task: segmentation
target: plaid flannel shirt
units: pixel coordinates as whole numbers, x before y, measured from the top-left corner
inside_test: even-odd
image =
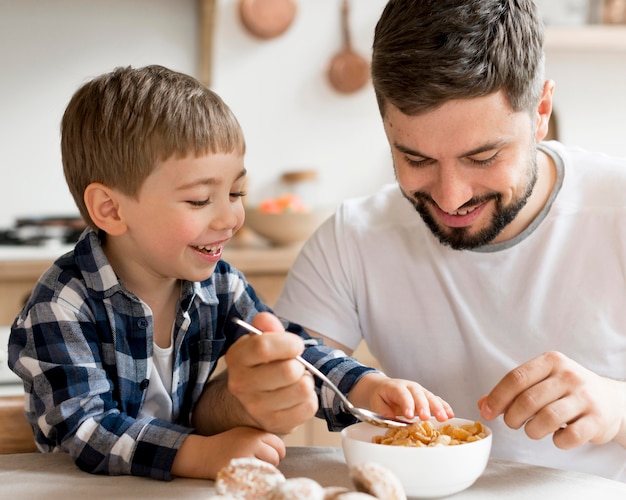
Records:
[[[187,435],[194,432],[190,425],[192,412],[218,360],[244,332],[230,320],[236,316],[250,322],[258,312],[270,310],[256,295],[241,273],[223,261],[219,261],[211,278],[199,283],[183,282],[174,330],[174,357],[172,391],[173,421],[139,417],[152,367],[153,319],[149,307],[124,287],[107,261],[96,233],[87,229],[71,252],[59,258],[41,277],[28,302],[13,324],[9,342],[9,367],[23,379],[26,395],[26,416],[33,428],[38,449],[45,452],[68,451],[79,468],[88,472],[114,475],[129,474],[169,480],[175,454]],[[372,371],[339,351],[317,343],[306,348],[303,356],[326,374],[347,394],[364,373]],[[317,415],[327,420],[329,429],[337,430],[355,421],[345,412],[336,397],[315,381],[321,405]],[[297,325],[285,322],[287,330],[307,339],[308,335]]]

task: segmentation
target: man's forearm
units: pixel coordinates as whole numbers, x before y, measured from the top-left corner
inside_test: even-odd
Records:
[[[213,435],[240,426],[258,427],[236,397],[231,394],[227,386],[228,378],[227,371],[225,370],[207,383],[194,412],[192,418],[192,425],[200,435]]]

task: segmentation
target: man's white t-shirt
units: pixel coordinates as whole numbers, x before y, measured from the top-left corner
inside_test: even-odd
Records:
[[[344,202],[304,247],[293,266],[275,310],[281,316],[320,333],[352,349],[363,339],[389,376],[414,380],[448,401],[459,418],[481,419],[476,403],[511,369],[546,351],[560,351],[587,368],[603,376],[626,380],[626,161],[563,147],[561,143],[547,142],[540,147],[554,158],[559,175],[551,200],[531,226],[513,240],[475,250],[456,251],[439,243],[395,184],[387,186],[372,196]],[[617,444],[587,445],[568,451],[557,449],[550,437],[535,442],[522,431],[509,429],[500,417],[489,424],[494,433],[492,457],[586,472],[626,481],[626,450]]]

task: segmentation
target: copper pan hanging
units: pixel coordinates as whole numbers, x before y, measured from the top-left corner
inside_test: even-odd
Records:
[[[239,14],[242,24],[249,33],[258,38],[265,39],[271,39],[281,35],[291,26],[296,14],[297,8],[295,0],[239,0]]]
[[[332,58],[328,71],[328,78],[332,87],[339,92],[348,94],[356,92],[365,86],[369,79],[370,68],[369,63],[365,58],[353,50],[351,40],[349,24],[349,7],[348,0],[343,0],[341,11],[341,24],[343,40],[343,49]]]

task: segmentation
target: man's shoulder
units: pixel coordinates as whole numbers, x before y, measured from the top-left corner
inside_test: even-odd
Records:
[[[385,185],[375,192],[369,195],[344,201],[339,206],[336,213],[337,223],[357,229],[361,228],[370,230],[375,229],[382,230],[386,228],[392,228],[397,229],[404,226],[414,226],[420,219],[410,202],[405,198],[397,183]]]
[[[590,151],[580,148],[562,147],[556,151],[563,158],[564,166],[564,175],[563,188],[560,197],[562,202],[566,198],[587,208],[600,207],[626,207],[626,198],[624,194],[626,190],[626,159],[608,154]]]

